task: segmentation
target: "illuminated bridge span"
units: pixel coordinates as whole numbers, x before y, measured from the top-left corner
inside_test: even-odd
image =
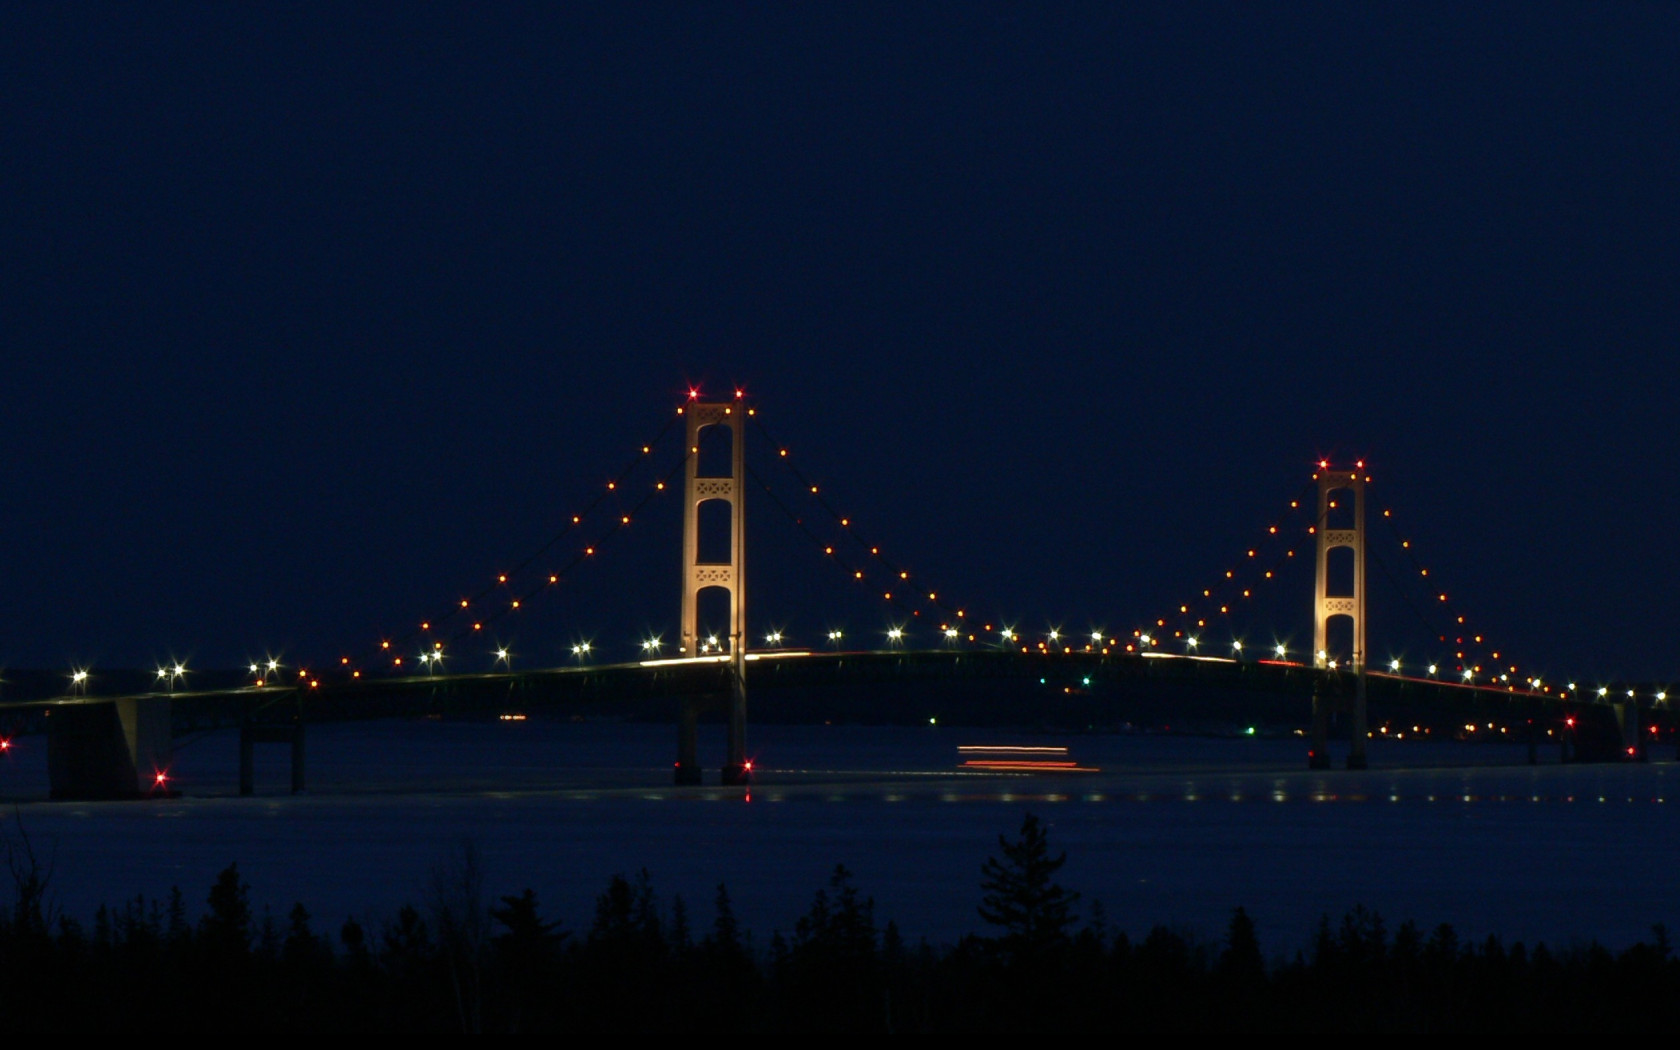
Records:
[[[677,712],[676,782],[695,785],[703,780],[696,725],[704,708],[721,706],[727,727],[721,782],[742,785],[753,775],[746,743],[747,689],[782,699],[837,693],[877,697],[886,718],[937,721],[992,703],[1030,723],[1022,702],[1041,695],[1087,724],[1115,724],[1119,697],[1189,696],[1214,707],[1220,697],[1265,697],[1311,716],[1307,759],[1314,768],[1329,768],[1331,723],[1339,720],[1349,739],[1348,768],[1365,768],[1367,739],[1407,733],[1407,724],[1369,724],[1372,699],[1391,711],[1427,707],[1478,712],[1464,727],[1473,733],[1490,705],[1534,747],[1548,739],[1576,757],[1644,758],[1648,737],[1671,727],[1667,692],[1659,686],[1542,681],[1493,647],[1443,592],[1420,591],[1405,600],[1440,652],[1431,662],[1368,661],[1367,494],[1371,479],[1362,461],[1342,468],[1322,461],[1306,486],[1236,564],[1173,610],[1124,635],[1046,633],[1029,639],[1007,624],[981,623],[869,543],[766,435],[754,409],[739,390],[731,401],[688,400],[630,465],[538,552],[400,637],[387,637],[325,666],[287,668],[272,660],[250,666],[247,679],[215,688],[176,689],[188,670],[179,664],[158,668],[154,690],[90,696],[88,671],[73,671],[68,694],[0,705],[0,729],[46,729],[53,797],[133,797],[166,792],[174,740],[182,733],[238,725],[242,792],[252,792],[254,747],[276,743],[290,748],[293,791],[305,787],[305,726],[313,721],[472,710],[487,712],[658,701]],[[683,505],[679,632],[673,655],[657,637],[642,640],[644,660],[590,664],[590,642],[574,645],[578,666],[514,670],[504,648],[489,670],[470,673],[445,668],[458,646],[535,603],[586,563],[681,475]],[[791,649],[775,630],[750,647],[745,587],[745,502],[751,483],[852,583],[873,589],[903,620],[882,633],[883,649],[858,652],[839,630],[830,630],[824,650]],[[1230,616],[1306,551],[1309,539],[1314,566],[1313,650],[1294,654],[1284,643],[1250,644],[1229,627]],[[812,513],[800,513],[777,487],[747,467],[748,430],[759,435]],[[1377,565],[1395,584],[1433,582],[1383,510],[1392,566],[1378,558]],[[725,629],[705,631],[699,609],[707,591],[728,599]],[[701,519],[727,513],[726,543],[703,550]],[[727,436],[727,460],[703,470],[702,444]],[[673,465],[661,472],[650,465],[676,432],[684,439]],[[572,548],[547,570],[539,562],[569,536]],[[811,521],[823,521],[834,535],[825,539]],[[1590,723],[1601,731],[1576,737]]]

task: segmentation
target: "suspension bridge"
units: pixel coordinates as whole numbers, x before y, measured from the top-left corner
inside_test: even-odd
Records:
[[[20,731],[45,731],[53,798],[129,798],[168,793],[172,748],[183,733],[238,726],[241,792],[254,791],[254,749],[275,744],[289,749],[292,790],[304,790],[306,726],[312,721],[409,715],[459,706],[481,709],[658,700],[670,704],[676,719],[675,782],[698,785],[704,778],[697,729],[703,712],[720,709],[727,728],[719,776],[725,785],[750,783],[753,771],[746,740],[749,682],[756,692],[901,688],[900,717],[927,718],[954,693],[977,695],[977,683],[1033,683],[1075,698],[1097,723],[1120,695],[1141,690],[1276,695],[1307,714],[1307,761],[1329,769],[1333,722],[1348,739],[1347,767],[1366,768],[1368,739],[1406,735],[1407,725],[1372,724],[1371,705],[1497,705],[1531,747],[1551,741],[1566,758],[1644,759],[1651,741],[1672,730],[1667,689],[1649,684],[1544,680],[1497,648],[1420,563],[1389,509],[1369,515],[1366,464],[1321,462],[1282,513],[1226,568],[1175,606],[1125,632],[1045,633],[1031,638],[1013,625],[986,621],[881,551],[775,441],[744,394],[710,400],[693,390],[657,434],[541,547],[405,631],[368,640],[329,660],[287,668],[271,658],[206,688],[185,689],[183,665],[161,666],[148,686],[98,696],[87,668],[74,669],[55,693],[0,703],[0,750]],[[513,669],[508,651],[483,644],[496,626],[524,615],[589,565],[663,494],[681,492],[680,622],[674,641],[641,638],[639,659],[596,663],[588,641],[575,643],[571,666]],[[847,585],[870,592],[897,617],[871,647],[830,628],[820,647],[793,648],[778,630],[750,632],[746,597],[746,501],[764,498]],[[1247,642],[1231,620],[1294,564],[1313,563],[1312,649]],[[1370,660],[1367,570],[1372,563],[1393,583],[1408,616],[1424,627],[1435,655],[1422,661]],[[749,467],[748,444],[762,448],[779,475]],[[490,666],[468,671],[469,653],[483,653]]]

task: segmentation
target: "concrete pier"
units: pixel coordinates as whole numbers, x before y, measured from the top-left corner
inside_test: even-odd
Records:
[[[172,755],[171,700],[166,697],[140,697],[97,701],[82,701],[54,705],[47,716],[50,795],[53,799],[135,799],[169,794],[168,773]]]

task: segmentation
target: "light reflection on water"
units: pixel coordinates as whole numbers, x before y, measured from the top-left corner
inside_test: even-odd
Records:
[[[299,898],[330,928],[351,913],[376,916],[423,896],[434,864],[460,839],[478,842],[492,894],[531,888],[574,931],[587,927],[595,896],[611,874],[648,868],[658,890],[682,893],[703,918],[718,882],[727,882],[743,917],[761,936],[790,927],[838,862],[855,871],[858,886],[910,935],[948,941],[977,927],[979,864],[1030,810],[1050,821],[1052,846],[1069,854],[1062,881],[1105,906],[1112,924],[1140,935],[1153,922],[1186,923],[1214,939],[1238,903],[1254,914],[1267,950],[1294,950],[1320,917],[1365,903],[1390,920],[1452,921],[1470,935],[1563,941],[1576,934],[1629,944],[1657,921],[1680,926],[1669,887],[1680,866],[1680,836],[1665,805],[1680,765],[1526,766],[1521,746],[1374,743],[1370,771],[1307,771],[1300,741],[1104,736],[1041,738],[957,729],[753,726],[750,738],[759,780],[749,793],[715,784],[722,734],[705,726],[702,757],[713,782],[694,789],[669,785],[675,733],[669,726],[527,723],[371,723],[310,728],[308,796],[285,796],[284,749],[258,750],[260,799],[235,797],[237,749],[233,734],[210,734],[180,751],[171,775],[187,796],[171,802],[24,805],[17,812],[33,843],[52,852],[59,903],[74,915],[137,892],[159,897],[174,883],[199,902],[219,869],[237,859],[257,898],[281,914]],[[1096,773],[1020,775],[958,771],[957,744],[1058,743]],[[16,798],[45,794],[44,742],[26,737],[0,761],[0,794]]]

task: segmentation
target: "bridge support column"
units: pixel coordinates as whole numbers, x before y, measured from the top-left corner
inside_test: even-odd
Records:
[[[291,743],[291,794],[302,794],[305,790],[305,729],[301,720],[295,728]]]
[[[674,782],[679,785],[698,785],[702,783],[702,770],[698,760],[697,726],[699,702],[693,699],[684,698],[679,701],[678,720],[678,756],[675,766]]]
[[[726,785],[742,785],[750,783],[751,768],[746,756],[745,740],[746,698],[744,675],[745,665],[744,652],[739,651],[734,655],[728,704],[728,721],[726,761],[722,771],[722,783]]]
[[[290,772],[290,790],[293,795],[305,792],[305,729],[302,721],[290,724],[266,726],[247,724],[241,726],[239,745],[239,792],[243,797],[255,794],[255,744],[285,744],[289,746]]]
[[[1620,732],[1622,747],[1621,757],[1625,761],[1646,761],[1644,741],[1641,735],[1639,709],[1636,702],[1630,700],[1624,703],[1616,703],[1612,705]]]
[[[730,694],[726,704],[728,748],[721,778],[725,784],[744,784],[750,780],[750,763],[746,760],[745,737],[746,707],[745,676],[747,636],[744,602],[744,455],[746,407],[739,397],[733,402],[691,402],[681,410],[687,417],[687,461],[684,512],[681,654],[685,657],[700,656],[699,593],[705,589],[721,588],[730,595],[729,661],[731,673]],[[700,561],[699,518],[701,504],[715,501],[727,504],[730,512],[730,558],[726,561]],[[729,475],[700,475],[701,432],[719,426],[729,429],[731,441],[731,471]],[[676,782],[698,784],[700,776],[695,739],[695,711],[686,705],[679,716],[679,734]]]
[[[1331,761],[1328,749],[1328,728],[1331,700],[1327,695],[1322,677],[1315,678],[1312,699],[1312,724],[1311,743],[1308,756],[1310,769],[1331,769]]]
[[[166,780],[172,755],[171,702],[167,697],[136,697],[108,701],[65,704],[53,708],[48,715],[48,757],[50,796],[55,799],[127,799],[170,795]]]
[[[1351,770],[1368,769],[1367,746],[1369,735],[1367,720],[1366,687],[1366,674],[1362,664],[1356,673],[1356,690],[1351,732],[1351,749],[1347,762],[1347,768]]]

